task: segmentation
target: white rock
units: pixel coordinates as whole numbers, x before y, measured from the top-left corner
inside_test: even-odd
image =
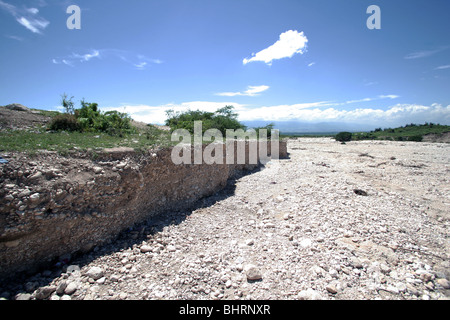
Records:
[[[437,279],[436,282],[445,289],[450,289],[450,283],[447,279],[443,278],[439,278],[441,279]]]
[[[326,289],[327,291],[332,294],[336,294],[338,291],[336,287],[337,286],[332,285],[332,284],[328,285],[327,284]]]
[[[89,269],[86,274],[87,274],[87,276],[95,280],[97,280],[104,276],[103,270],[99,267],[94,266]]]
[[[95,174],[99,174],[102,173],[103,169],[102,167],[94,167],[93,170]]]
[[[302,239],[299,244],[300,244],[301,247],[306,248],[311,246],[312,244],[312,243],[311,239],[305,238],[306,239]]]
[[[78,284],[75,282],[70,282],[70,284],[69,282],[64,290],[64,293],[68,295],[72,295],[78,288]]]
[[[142,245],[140,249],[140,252],[144,253],[149,252],[150,252],[154,249],[150,246],[146,245]]]
[[[320,293],[315,290],[311,288],[304,290],[298,293],[298,299],[301,300],[323,300],[323,298]]]

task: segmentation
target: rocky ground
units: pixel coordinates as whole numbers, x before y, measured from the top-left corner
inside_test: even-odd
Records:
[[[290,159],[270,162],[263,169],[233,181],[220,193],[202,200],[191,210],[172,212],[137,226],[123,233],[116,241],[82,256],[64,256],[56,266],[19,282],[0,285],[0,295],[8,299],[90,300],[131,299],[195,299],[199,300],[234,299],[392,299],[423,300],[446,299],[450,296],[449,204],[450,200],[450,144],[372,141],[351,142],[343,145],[326,138],[304,138],[288,142]]]
[[[1,106],[0,109],[0,131],[7,129],[12,130],[21,130],[32,129],[38,126],[44,126],[50,121],[50,117],[46,116],[35,110],[32,110],[20,104],[11,104],[5,107]]]

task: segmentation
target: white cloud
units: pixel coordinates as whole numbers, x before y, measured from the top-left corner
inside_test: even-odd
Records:
[[[395,95],[380,95],[379,98],[382,99],[387,99],[385,98],[394,99],[398,98],[401,96]]]
[[[435,70],[439,70],[448,69],[450,68],[450,65],[442,65],[444,66],[440,66],[436,68],[435,69]]]
[[[249,96],[251,97],[256,96],[265,91],[269,89],[271,87],[264,85],[260,85],[262,86],[248,86],[246,91],[242,92],[228,92],[218,93],[215,95],[222,96],[226,96],[230,97],[237,96]]]
[[[12,35],[6,35],[6,37],[11,39],[19,41],[23,41],[24,39],[20,37]]]
[[[1,8],[9,12],[16,20],[20,24],[29,30],[34,33],[41,34],[43,30],[45,30],[50,23],[50,22],[43,18],[38,16],[39,10],[36,8],[19,8],[15,6],[0,0],[0,8]]]
[[[310,64],[309,62],[308,67],[311,67],[317,63],[313,62],[311,63]]]
[[[366,98],[354,100],[345,101],[347,102],[341,104],[337,104],[337,105],[350,104],[364,102],[368,102],[376,100],[385,99],[395,99],[400,97],[401,96],[390,94],[392,95],[380,95],[376,97]]]
[[[449,47],[447,46],[432,50],[424,50],[413,52],[405,56],[404,59],[416,59],[428,57],[445,50]]]
[[[143,70],[147,68],[152,64],[159,64],[164,63],[158,59],[150,59],[143,55],[130,52],[130,51],[114,49],[94,49],[89,52],[82,54],[77,53],[73,53],[65,57],[61,57],[52,59],[53,63],[58,64],[62,63],[67,65],[74,66],[78,63],[82,63],[90,61],[94,58],[104,59],[117,59],[121,60],[126,63],[138,70]]]
[[[37,8],[28,8],[30,9],[25,9],[32,14],[36,14],[40,12],[39,11]]]
[[[351,110],[343,110],[329,104],[322,102],[315,106],[312,102],[311,107],[302,108],[301,105],[282,105],[278,106],[254,108],[240,113],[240,119],[246,121],[256,120],[273,121],[288,121],[295,120],[309,122],[328,122],[332,121],[341,122],[366,123],[369,124],[392,123],[394,122],[398,124],[431,122],[445,124],[450,124],[450,105],[444,107],[438,104],[434,104],[427,106],[412,104],[398,104],[390,107],[386,110],[370,108],[358,108]],[[324,110],[325,106],[330,106]],[[309,104],[302,104],[306,106]]]
[[[136,69],[140,70],[144,70],[147,65],[147,62],[140,62],[142,63],[135,64],[133,65],[137,68]]]
[[[284,58],[290,58],[296,54],[303,54],[306,50],[308,40],[303,31],[299,33],[299,32],[295,30],[290,30],[281,34],[279,40],[272,45],[265,49],[257,53],[252,55],[252,58],[248,59],[247,58],[243,59],[243,65],[256,61],[261,61],[267,64],[271,65],[273,60],[276,60]]]
[[[92,59],[93,58],[100,58],[100,52],[97,50],[92,50],[92,52],[91,53],[87,53],[82,55],[74,53],[72,54],[72,58],[75,59],[79,59],[81,63],[82,62],[86,62]]]
[[[336,103],[328,101],[324,101],[286,105],[265,106],[255,107],[230,101],[226,102],[194,101],[193,102],[171,103],[156,106],[124,104],[120,107],[102,108],[104,111],[115,110],[128,113],[134,120],[155,124],[164,124],[166,117],[165,111],[171,109],[175,111],[199,110],[211,112],[228,105],[233,105],[240,121],[253,121],[257,120],[271,122],[293,121],[310,122],[338,122],[363,124],[387,127],[404,125],[408,123],[419,123],[430,122],[450,125],[450,105],[444,106],[437,104],[426,105],[410,104],[398,104],[385,108],[358,108],[350,109],[341,107],[344,103]]]
[[[345,102],[345,104],[349,104],[363,102],[368,102],[374,100],[373,98],[362,98],[364,99],[350,100]]]

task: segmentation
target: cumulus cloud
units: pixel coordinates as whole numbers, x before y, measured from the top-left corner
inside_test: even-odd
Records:
[[[240,104],[232,101],[222,102],[200,101],[172,103],[157,106],[124,104],[119,107],[103,108],[104,111],[115,110],[128,113],[133,119],[147,123],[164,124],[166,117],[165,111],[171,109],[175,111],[199,110],[213,112],[228,105],[234,106],[240,121],[261,121],[272,122],[295,121],[316,123],[323,122],[337,122],[363,124],[386,127],[404,125],[410,123],[419,123],[430,122],[450,125],[450,105],[444,106],[440,104],[423,105],[415,104],[396,104],[386,108],[358,108],[350,109],[342,107],[343,103],[337,103],[330,101],[321,101],[317,102],[254,107],[250,105]]]
[[[226,92],[218,93],[215,95],[222,96],[226,96],[230,97],[237,96],[251,96],[249,97],[257,96],[261,93],[269,89],[271,87],[264,85],[260,85],[262,86],[248,86],[246,91],[242,92]]]
[[[43,18],[39,16],[39,9],[35,8],[19,8],[15,6],[0,0],[0,8],[10,13],[16,20],[20,24],[29,30],[34,33],[41,34],[43,30],[45,30],[50,23],[50,22]]]
[[[280,35],[279,40],[272,45],[267,48],[262,50],[257,53],[252,55],[250,59],[247,58],[243,59],[243,64],[245,65],[251,62],[260,61],[264,62],[269,65],[271,65],[273,60],[276,60],[284,58],[290,58],[296,54],[303,54],[306,50],[308,40],[303,31],[299,33],[299,32],[295,30],[290,30],[285,32]]]
[[[415,123],[432,122],[446,124],[450,124],[450,105],[445,107],[439,104],[433,104],[428,106],[413,104],[398,104],[390,107],[385,110],[373,108],[358,108],[350,110],[341,109],[328,103],[322,102],[317,105],[306,108],[302,105],[286,105],[254,108],[246,111],[240,114],[242,119],[248,121],[254,120],[277,121],[287,121],[296,120],[310,122],[346,122],[376,124],[382,124],[395,123],[399,125],[413,122]]]

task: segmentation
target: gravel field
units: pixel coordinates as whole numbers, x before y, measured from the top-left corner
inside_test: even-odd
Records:
[[[124,233],[113,243],[95,249],[84,256],[66,257],[67,264],[32,276],[22,283],[1,288],[0,294],[9,299],[93,300],[126,299],[194,299],[198,300],[265,299],[283,300],[300,299],[344,299],[361,300],[376,299],[427,300],[448,299],[450,292],[449,208],[450,200],[450,144],[378,141],[351,142],[344,145],[327,138],[301,138],[288,143],[289,159],[269,162],[264,168],[230,182],[226,189],[215,195],[202,200],[191,210],[170,213],[136,226]]]

